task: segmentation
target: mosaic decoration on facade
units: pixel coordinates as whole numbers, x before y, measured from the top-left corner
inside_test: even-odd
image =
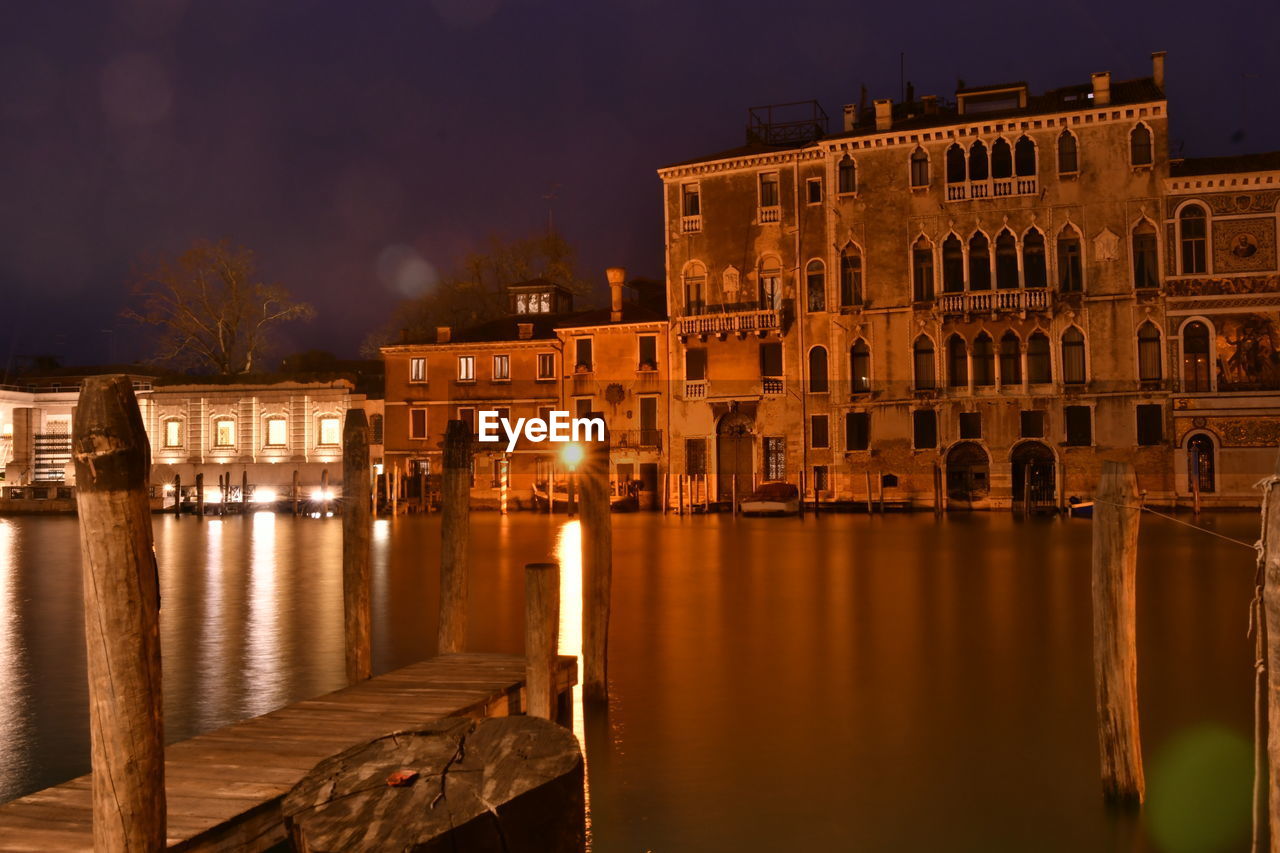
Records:
[[[1212,230],[1214,250],[1213,269],[1220,272],[1238,272],[1272,270],[1276,269],[1275,221],[1273,217],[1215,221]]]
[[[1251,213],[1269,213],[1274,211],[1280,198],[1280,191],[1271,190],[1248,193],[1218,193],[1199,197],[1198,200],[1206,203],[1212,214],[1217,216],[1236,215]],[[1173,196],[1166,200],[1167,217],[1173,219],[1178,206],[1187,200],[1187,196]]]
[[[1189,433],[1209,428],[1219,437],[1223,446],[1230,447],[1275,447],[1280,445],[1280,418],[1270,416],[1245,418],[1212,418],[1178,419],[1177,444],[1182,445]]]
[[[1219,391],[1280,390],[1280,332],[1277,328],[1275,315],[1261,314],[1223,315],[1213,317],[1217,335],[1217,385]]]
[[[1268,276],[1242,276],[1170,280],[1166,282],[1166,293],[1170,296],[1215,296],[1219,295],[1273,293],[1280,291],[1280,276],[1270,275]]]

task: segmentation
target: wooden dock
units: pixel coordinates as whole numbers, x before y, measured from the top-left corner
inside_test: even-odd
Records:
[[[504,716],[522,711],[526,659],[518,656],[466,653],[438,657],[378,676],[353,687],[346,688],[168,746],[165,751],[168,847],[180,851],[261,851],[285,840],[279,811],[282,798],[318,761],[359,743],[445,716]],[[0,806],[0,851],[91,851],[91,777],[87,775]],[[560,657],[556,691],[564,692],[577,683],[576,658]]]

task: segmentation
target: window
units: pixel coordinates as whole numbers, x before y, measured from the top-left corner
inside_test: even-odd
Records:
[[[1201,274],[1207,272],[1207,261],[1206,257],[1207,235],[1206,214],[1204,208],[1197,204],[1192,204],[1184,207],[1179,216],[1179,228],[1181,271],[1182,275]]]
[[[656,336],[650,335],[642,335],[638,337],[638,362],[640,370],[653,370],[657,368],[657,340]]]
[[[821,178],[811,178],[806,181],[806,199],[808,204],[813,205],[820,204],[823,199],[823,186]]]
[[[164,446],[170,448],[177,447],[181,447],[183,443],[182,426],[182,421],[177,419],[171,419],[164,422]]]
[[[845,247],[841,254],[840,280],[841,296],[841,306],[846,307],[860,306],[863,302],[862,261],[860,251],[851,244]]]
[[[1063,130],[1058,139],[1058,171],[1060,175],[1074,174],[1078,172],[1078,151],[1076,137],[1068,130]]]
[[[418,383],[427,381],[426,357],[414,357],[410,359],[410,382]]]
[[[781,437],[766,437],[764,441],[765,467],[765,476],[767,480],[776,481],[785,479],[786,472],[785,463],[785,439]]]
[[[810,419],[810,446],[816,449],[829,448],[829,440],[828,416],[824,415],[812,415]]]
[[[1019,280],[1016,241],[1012,233],[1004,228],[996,238],[996,284],[998,289],[1012,289],[1019,287]]]
[[[1045,253],[1045,243],[1043,235],[1037,229],[1033,228],[1024,235],[1023,242],[1023,264],[1024,286],[1030,288],[1040,288],[1047,287],[1047,269]]]
[[[967,349],[964,339],[957,334],[953,334],[947,341],[947,366],[948,386],[953,387],[968,387],[968,358]]]
[[[540,380],[547,380],[554,379],[555,375],[555,357],[554,353],[539,353],[537,364],[537,378]]]
[[[990,246],[988,238],[981,232],[976,232],[969,241],[969,259],[968,263],[969,287],[971,291],[980,291],[991,290],[991,267]]]
[[[1013,171],[1012,154],[1011,149],[1007,141],[1002,138],[996,140],[992,146],[991,161],[992,177],[997,180],[1006,180],[1012,177]]]
[[[383,433],[384,429],[384,416],[379,414],[373,414],[369,416],[369,423],[370,445],[380,445],[384,443]]]
[[[957,235],[951,234],[944,241],[942,247],[942,257],[943,291],[951,293],[964,291],[964,263],[962,245]]]
[[[915,449],[931,449],[937,447],[937,419],[936,412],[931,409],[921,409],[913,411],[913,445]]]
[[[476,411],[474,407],[458,407],[456,410],[456,419],[465,423],[472,434],[475,434],[475,423],[476,419],[475,414]]]
[[[1085,349],[1084,336],[1077,327],[1070,327],[1063,333],[1061,341],[1061,349],[1063,380],[1064,384],[1084,384],[1086,380]]]
[[[783,377],[783,361],[782,344],[778,342],[770,342],[759,345],[761,377]]]
[[[341,434],[340,419],[335,416],[325,416],[320,418],[318,424],[319,444],[326,446],[335,446],[341,444]]]
[[[981,332],[974,340],[972,350],[972,362],[973,384],[979,387],[986,387],[995,385],[995,352],[992,338],[985,332]]]
[[[685,353],[685,381],[704,381],[707,376],[707,349],[687,349]]]
[[[919,146],[910,157],[910,184],[912,188],[923,188],[928,186],[930,182],[929,169],[929,157]]]
[[[684,276],[685,309],[688,314],[694,315],[703,313],[705,309],[705,291],[706,271],[705,267],[701,262],[693,261],[686,266]]]
[[[593,353],[593,340],[590,338],[577,338],[575,341],[575,370],[579,372],[590,372],[594,370]]]
[[[779,203],[779,186],[777,173],[764,173],[759,176],[759,207],[764,208],[777,207]]]
[[[881,486],[884,488],[895,488],[899,486],[899,479],[896,474],[886,473],[881,475]]]
[[[782,310],[781,266],[776,258],[770,257],[761,261],[759,276],[759,290],[758,297],[759,307],[764,310]]]
[[[976,440],[982,438],[981,421],[981,416],[980,412],[963,412],[959,414],[959,433],[961,439],[971,439]]]
[[[1161,350],[1161,337],[1158,329],[1152,322],[1147,321],[1138,329],[1138,369],[1140,381],[1159,381],[1162,377]]]
[[[1046,384],[1052,381],[1049,340],[1047,336],[1037,330],[1027,340],[1027,367],[1028,381],[1033,384]]]
[[[1183,328],[1183,391],[1194,393],[1207,392],[1211,390],[1209,351],[1210,339],[1208,327],[1200,321],[1192,321]]]
[[[821,260],[811,260],[806,268],[806,283],[808,306],[810,312],[825,311],[825,274],[824,265]]]
[[[871,389],[870,372],[870,350],[865,340],[860,339],[851,347],[850,357],[851,392],[854,394],[869,393]]]
[[[1063,411],[1066,425],[1066,445],[1071,446],[1088,446],[1092,444],[1091,423],[1091,408],[1087,406],[1065,406]]]
[[[915,243],[912,254],[913,278],[913,300],[917,302],[930,301],[934,296],[933,250],[929,242],[922,236]]]
[[[475,356],[458,356],[458,367],[457,382],[475,382]]]
[[[1150,130],[1143,124],[1138,124],[1130,133],[1130,157],[1132,166],[1149,166],[1153,163],[1152,138]]]
[[[688,475],[704,475],[708,473],[707,466],[707,441],[703,438],[686,438],[685,443],[685,470]]]
[[[493,381],[510,381],[510,358],[508,354],[493,355],[493,372],[492,377]]]
[[[933,343],[927,336],[921,335],[916,340],[913,347],[914,387],[918,390],[929,390],[936,387],[936,376]]]
[[[1036,163],[1036,148],[1034,142],[1028,137],[1024,135],[1017,140],[1014,147],[1014,159],[1015,175],[1022,177],[1032,177],[1037,174]]]
[[[551,407],[544,407],[540,406],[537,410],[537,415],[539,419],[549,423],[551,418],[551,414],[554,409]]]
[[[1063,292],[1080,292],[1083,288],[1081,247],[1078,232],[1073,228],[1067,227],[1060,233],[1057,243],[1057,258],[1059,278],[1059,289]]]
[[[283,417],[273,417],[266,420],[266,445],[274,447],[284,447],[287,443],[287,420]]]
[[[1156,231],[1149,222],[1143,221],[1135,227],[1132,235],[1133,257],[1133,286],[1138,289],[1150,289],[1158,287],[1158,269]]]
[[[838,194],[851,194],[857,192],[857,180],[856,163],[847,155],[843,157],[838,166]]]
[[[700,216],[700,193],[699,184],[682,184],[681,205],[682,216],[687,217],[695,217]]]
[[[1163,444],[1163,407],[1158,404],[1139,404],[1136,409],[1137,445],[1142,446],[1151,446]]]
[[[951,184],[963,183],[966,179],[966,160],[963,148],[954,142],[946,151],[945,164],[946,183]]]
[[[986,181],[989,176],[989,162],[987,148],[981,140],[977,140],[970,146],[969,157],[969,180],[975,182]]]
[[[809,392],[814,393],[827,393],[829,389],[828,384],[828,362],[827,351],[824,347],[816,346],[809,351]]]
[[[1020,438],[1043,438],[1045,434],[1045,412],[1040,410],[1022,410],[1020,414]]]
[[[846,427],[846,450],[852,451],[861,450],[868,450],[870,446],[870,423],[871,415],[867,412],[847,412],[845,421]]]
[[[1021,343],[1015,332],[1009,331],[1002,336],[1000,343],[1000,369],[1001,385],[1006,386],[1022,385]]]
[[[222,419],[215,421],[214,430],[215,446],[225,448],[230,447],[234,447],[236,443],[236,428],[235,421],[230,419]]]
[[[815,494],[827,491],[828,487],[828,466],[823,465],[813,467],[813,490]]]
[[[411,408],[409,412],[410,418],[410,439],[415,439],[419,440],[428,438],[427,427],[427,408],[417,407],[419,408]]]

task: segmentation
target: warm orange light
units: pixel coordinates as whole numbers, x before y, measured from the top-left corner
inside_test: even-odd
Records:
[[[581,445],[574,443],[567,443],[561,451],[562,460],[572,471],[584,459],[585,452]]]

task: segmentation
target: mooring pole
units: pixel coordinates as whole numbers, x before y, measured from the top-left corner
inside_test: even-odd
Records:
[[[242,471],[241,486],[241,498],[242,514],[244,514],[247,505],[248,481],[247,468]]]
[[[526,714],[554,721],[557,703],[556,682],[556,670],[560,605],[560,571],[558,562],[529,563],[525,567],[526,593],[525,629],[526,671]]]
[[[798,515],[802,520],[805,515],[805,503],[807,484],[806,470],[802,468],[798,475],[800,499],[798,505]]]
[[[202,472],[195,475],[196,498],[196,514],[198,518],[202,519],[204,515],[204,476]]]
[[[677,475],[677,515],[684,516],[685,483],[686,478],[685,475]]]
[[[1140,515],[1135,474],[1130,464],[1104,460],[1095,506],[1092,527],[1092,557],[1093,641],[1102,783],[1107,801],[1141,804],[1145,791],[1139,731],[1136,660],[1136,570]]]
[[[1256,712],[1259,726],[1255,772],[1254,853],[1262,853],[1265,836],[1270,835],[1270,853],[1280,853],[1280,456],[1274,472],[1264,483],[1260,578],[1262,586],[1261,618],[1255,618],[1255,630],[1259,630],[1258,649],[1260,655],[1257,690]],[[1262,754],[1265,750],[1268,772],[1264,774]]]
[[[440,575],[440,609],[437,651],[441,654],[457,653],[465,650],[467,621],[469,522],[470,506],[471,432],[467,423],[461,420],[450,420],[447,425],[444,445],[442,483],[442,545]]]
[[[327,468],[322,470],[321,475],[321,517],[328,517],[330,507],[329,492],[329,473]]]
[[[349,685],[371,678],[371,606],[370,573],[371,506],[369,494],[369,431],[367,415],[363,409],[347,409],[345,416],[343,435],[343,491],[342,514],[343,542],[343,588],[346,673]]]
[[[872,514],[874,509],[871,472],[868,470],[864,472],[865,478],[865,483],[867,494],[867,499],[866,504],[868,515]]]
[[[181,497],[182,493],[181,488],[181,480],[180,475],[175,474],[174,481],[174,507],[173,511],[175,515],[180,517],[181,513]]]
[[[602,440],[588,442],[582,465],[581,495],[582,499],[581,513],[583,616],[583,696],[586,701],[601,701],[607,699],[607,654],[612,582],[612,524],[609,494],[610,470],[610,442],[607,427]],[[588,417],[604,420],[603,413],[593,412]]]
[[[92,778],[92,832],[95,851],[162,851],[166,845],[166,824],[159,617],[159,591],[147,487],[151,450],[130,380],[123,375],[86,378],[74,413],[73,451],[84,576],[84,608],[89,684]]]

